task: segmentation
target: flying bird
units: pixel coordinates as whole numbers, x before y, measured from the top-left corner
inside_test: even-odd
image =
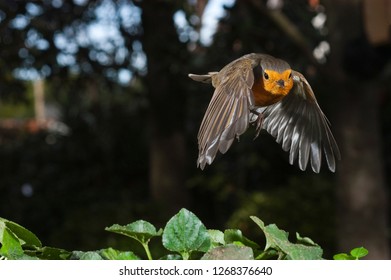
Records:
[[[297,162],[300,169],[305,170],[309,162],[313,171],[319,173],[324,154],[330,172],[334,172],[336,167],[336,160],[340,158],[339,148],[330,129],[329,122],[318,104],[311,86],[302,74],[291,69],[290,65],[285,61],[266,54],[251,53],[243,56],[229,63],[218,72],[210,72],[204,75],[189,74],[190,78],[198,82],[211,83],[215,89],[212,97],[201,124],[198,134],[198,147],[199,151],[197,166],[204,170],[206,164],[212,164],[218,151],[224,154],[228,151],[234,140],[244,133],[252,122],[256,127],[256,138],[263,129],[272,135],[285,151],[289,151],[289,164]]]

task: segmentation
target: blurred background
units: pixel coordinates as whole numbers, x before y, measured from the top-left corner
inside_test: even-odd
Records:
[[[21,224],[37,234],[45,245],[72,250],[93,250],[106,247],[127,248],[122,240],[103,230],[114,223],[127,224],[141,218],[161,227],[183,206],[192,211],[211,229],[239,228],[249,237],[259,242],[264,239],[248,217],[255,215],[290,232],[292,240],[295,232],[310,237],[325,249],[325,259],[358,246],[367,247],[371,259],[390,259],[389,194],[391,167],[391,83],[390,46],[391,0],[302,0],[294,1],[272,0],[117,0],[54,0],[32,1],[0,0],[0,216]],[[196,168],[198,128],[213,92],[212,86],[188,80],[187,74],[217,71],[232,60],[251,52],[267,53],[285,59],[296,70],[304,74],[312,86],[322,108],[330,121],[342,155],[335,175],[324,168],[319,175],[288,164],[288,156],[270,135],[264,133],[254,141],[255,130],[251,127],[231,149],[203,171]]]

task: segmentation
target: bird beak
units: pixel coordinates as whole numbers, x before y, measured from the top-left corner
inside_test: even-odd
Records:
[[[284,80],[281,79],[276,82],[280,87],[284,87]]]

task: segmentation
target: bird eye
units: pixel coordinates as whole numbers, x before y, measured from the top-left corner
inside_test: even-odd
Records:
[[[289,79],[292,78],[292,72],[290,72],[288,79],[289,77]]]
[[[265,72],[264,73],[264,77],[266,80],[269,79],[269,75]]]

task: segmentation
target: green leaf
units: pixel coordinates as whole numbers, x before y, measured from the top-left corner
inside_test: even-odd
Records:
[[[124,235],[132,238],[136,240],[142,244],[149,260],[152,260],[151,252],[150,251],[148,245],[149,242],[152,237],[160,236],[162,233],[162,229],[156,232],[156,228],[150,223],[143,220],[139,220],[133,223],[123,226],[116,224],[106,228],[106,230],[112,232]]]
[[[266,250],[270,249],[268,248],[281,249],[281,245],[285,243],[289,243],[288,237],[288,233],[282,230],[278,229],[278,227],[274,224],[270,224],[272,225],[265,226],[262,220],[261,220],[257,217],[253,216],[249,217],[261,228],[265,235],[266,239],[266,243],[265,250]]]
[[[0,218],[0,232],[2,228],[2,225],[12,231],[15,236],[20,240],[20,244],[23,246],[32,246],[41,247],[42,245],[41,241],[39,240],[35,234],[18,224],[14,222],[7,220],[3,218]],[[1,232],[0,235],[1,237]]]
[[[81,254],[79,259],[82,260],[103,260],[103,259],[98,252],[86,252]]]
[[[16,256],[12,257],[7,258],[10,260],[39,260],[39,258],[31,256],[26,254],[23,254],[21,255]]]
[[[86,260],[103,260],[103,259],[100,255],[98,251],[90,251],[86,252],[80,251],[73,251],[72,254],[71,259]]]
[[[265,226],[262,220],[254,216],[249,217],[261,228],[264,233],[266,238],[266,242],[265,251],[271,248],[279,251],[284,254],[286,259],[299,260],[305,260],[322,259],[323,250],[317,245],[313,245],[295,244],[291,243],[288,239],[288,233],[283,230],[281,230],[274,224],[269,225]],[[302,237],[299,241],[303,241]],[[306,242],[310,242],[308,239]]]
[[[317,246],[308,246],[300,244],[294,244],[290,243],[284,248],[282,248],[282,251],[287,255],[287,259],[296,260],[321,260],[322,258],[323,251],[321,247]]]
[[[115,224],[110,227],[107,227],[105,230],[116,233],[124,235],[132,238],[135,239],[141,243],[145,244],[148,243],[151,238],[156,236],[160,236],[162,232],[162,229],[157,232],[155,227],[151,224],[150,223],[143,220],[139,220],[137,221],[132,223],[125,226],[120,226],[122,225]]]
[[[2,245],[0,249],[0,253],[9,259],[30,259],[34,258],[25,254],[22,247],[38,247],[42,246],[42,245],[38,238],[30,231],[21,226],[16,223],[0,217],[0,244]]]
[[[262,251],[257,255],[255,259],[258,260],[262,260],[277,259],[279,256],[279,254],[277,250],[273,249],[268,249],[270,250]]]
[[[163,246],[167,249],[171,251],[180,253],[184,259],[188,259],[192,251],[206,252],[211,246],[211,241],[208,232],[206,228],[196,215],[186,209],[182,209],[180,212],[170,219],[166,225],[162,236]]]
[[[345,253],[339,253],[341,254],[337,254],[333,256],[333,259],[336,260],[352,260],[356,259],[352,256]]]
[[[251,219],[263,230],[264,230],[265,226],[263,221],[257,217],[255,216],[250,216]]]
[[[116,250],[112,248],[106,248],[108,249],[103,249],[96,251],[89,251],[85,252],[81,251],[73,251],[72,254],[71,259],[88,260],[137,260],[141,259],[132,252],[124,252]]]
[[[224,234],[222,231],[218,230],[213,230],[209,229],[208,231],[209,237],[210,235],[211,242],[212,247],[217,247],[223,245],[225,245]]]
[[[365,257],[367,254],[368,256],[368,250],[366,248],[362,247],[357,247],[359,248],[355,248],[350,252],[351,256],[352,256],[357,259]]]
[[[113,249],[114,248],[106,248],[108,249],[103,249],[99,251],[100,256],[104,259],[111,260],[139,260],[140,258],[132,252],[130,251],[125,252]]]
[[[10,259],[14,259],[19,257],[23,255],[23,250],[19,240],[10,229],[4,226],[4,222],[2,226],[0,220],[0,244],[1,242],[0,254]]]
[[[307,237],[301,237],[299,233],[296,232],[296,238],[298,243],[300,244],[314,246],[318,246],[318,244],[317,244],[311,239]]]
[[[228,229],[224,231],[224,240],[226,244],[233,243],[238,245],[240,244],[250,247],[254,249],[258,249],[259,247],[260,246],[256,243],[243,236],[242,232],[238,229]]]
[[[253,251],[250,247],[244,246],[239,246],[232,244],[228,244],[228,245],[217,247],[212,249],[205,254],[201,259],[204,260],[254,260]]]
[[[33,250],[25,250],[25,253],[31,256],[33,256],[43,260],[65,260],[69,258],[71,254],[71,253],[63,249],[56,248],[50,247],[41,247]]]
[[[335,260],[357,260],[364,257],[368,254],[368,250],[366,248],[362,247],[358,247],[351,250],[350,254],[342,253],[334,255],[333,258]]]

